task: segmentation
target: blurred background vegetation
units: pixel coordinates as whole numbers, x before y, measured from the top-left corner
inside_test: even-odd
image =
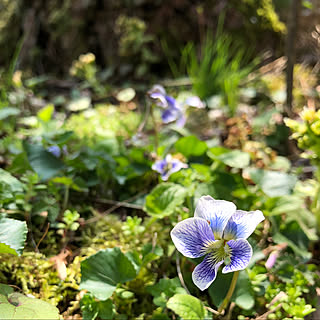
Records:
[[[200,1],[178,0],[81,0],[77,1],[67,0],[53,0],[49,1],[33,0],[0,0],[0,43],[1,49],[0,64],[5,67],[10,63],[16,50],[21,50],[18,62],[18,68],[32,71],[33,74],[52,73],[56,75],[62,75],[68,72],[70,64],[82,53],[91,52],[95,54],[98,63],[107,75],[111,73],[118,78],[132,77],[142,80],[149,78],[156,72],[157,75],[169,75],[168,60],[178,63],[183,49],[189,41],[199,46],[205,42],[207,29],[215,34],[220,14],[225,13],[224,30],[248,48],[251,54],[268,50],[272,58],[283,55],[287,16],[291,2],[290,0],[234,0]],[[314,23],[319,17],[318,10],[310,10],[310,6],[317,7],[317,0],[306,1],[301,14],[301,22],[303,33],[300,40],[299,56],[313,62],[317,60],[315,41],[311,35],[314,28]]]

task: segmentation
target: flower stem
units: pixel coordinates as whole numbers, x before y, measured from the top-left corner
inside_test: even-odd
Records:
[[[153,106],[151,106],[150,112],[151,118],[153,122],[154,128],[154,141],[155,153],[158,154],[159,138],[158,128],[154,113]]]
[[[239,275],[239,271],[235,271],[237,272],[234,272],[232,280],[228,291],[227,294],[222,303],[218,309],[218,312],[221,313],[227,306],[228,305],[231,298],[233,294],[234,290],[236,286],[237,280]]]

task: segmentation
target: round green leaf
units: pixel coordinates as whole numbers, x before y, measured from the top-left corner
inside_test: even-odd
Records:
[[[204,319],[205,315],[205,310],[203,305],[202,302],[198,299],[190,295],[186,294],[176,294],[168,300],[167,304],[167,308],[168,308],[172,310],[183,319],[193,320],[194,319]]]
[[[254,168],[247,168],[246,173],[254,183],[256,183],[268,196],[273,197],[282,196],[290,194],[293,188],[296,183],[297,179],[295,176],[287,174],[282,172],[272,171]]]
[[[212,152],[208,154],[212,159],[220,161],[229,166],[235,168],[244,168],[250,165],[250,157],[249,153],[238,150],[235,150],[231,151],[227,149],[226,148],[227,151],[221,154],[215,156]]]
[[[81,264],[81,272],[82,276],[80,285],[80,289],[84,289],[89,291],[97,298],[101,300],[106,300],[112,295],[118,283],[123,283],[131,280],[135,278],[136,274],[135,268],[129,259],[121,252],[119,248],[114,248],[108,249],[99,252],[85,260]]]
[[[162,183],[157,185],[146,198],[144,209],[149,215],[157,217],[162,218],[171,214],[174,212],[175,208],[183,204],[187,193],[186,189],[181,186],[177,184],[171,183]]]
[[[56,157],[46,150],[40,145],[32,144],[25,142],[24,145],[30,165],[34,171],[35,171],[42,180],[46,180],[51,178],[58,174],[58,173],[64,166],[63,162],[56,158]]]
[[[57,308],[53,306],[46,302],[42,301],[38,299],[32,298],[27,297],[19,293],[12,293],[7,296],[0,293],[0,311],[1,319],[15,320],[26,319],[30,320],[34,319],[35,320],[46,319],[50,320],[59,319],[59,313]]]
[[[185,157],[189,158],[191,156],[200,156],[204,154],[207,150],[208,149],[207,144],[203,141],[199,140],[196,136],[190,136],[186,137],[182,137],[175,143],[175,147],[176,151],[182,153]]]

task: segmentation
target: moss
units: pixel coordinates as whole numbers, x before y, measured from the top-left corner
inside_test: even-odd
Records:
[[[66,303],[74,302],[80,281],[80,259],[76,258],[67,268],[67,276],[65,280],[60,279],[56,270],[53,262],[40,253],[30,252],[24,252],[22,256],[18,257],[9,255],[2,255],[0,258],[0,283],[14,285],[20,288],[24,294],[31,294],[37,298],[44,300],[52,304],[52,305],[61,307],[62,309],[67,308]]]

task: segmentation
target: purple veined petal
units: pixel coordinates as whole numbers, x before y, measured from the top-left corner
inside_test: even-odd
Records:
[[[191,96],[193,97],[189,97],[185,100],[184,105],[193,107],[198,108],[205,108],[205,106],[204,102],[202,102],[198,96]]]
[[[227,265],[222,269],[222,273],[227,273],[241,270],[245,269],[248,265],[252,256],[252,248],[248,241],[244,239],[240,239],[238,240],[231,240],[227,242],[227,243],[230,248],[230,263]]]
[[[152,165],[152,169],[155,171],[160,172],[158,173],[162,174],[164,173],[167,166],[167,161],[165,160],[159,160],[157,161]]]
[[[236,210],[236,206],[231,202],[223,200],[216,200],[209,196],[204,196],[199,199],[197,204],[194,216],[202,218],[208,221],[216,239],[221,239],[226,225],[227,225],[229,218],[234,214]]]
[[[195,285],[202,291],[208,288],[216,278],[218,269],[224,261],[215,262],[210,254],[208,254],[200,264],[196,266],[192,274],[192,279]]]
[[[254,231],[259,223],[265,219],[263,213],[259,210],[249,212],[240,210],[236,210],[236,212],[232,215],[227,224],[224,230],[223,238],[227,240],[234,239],[247,239]]]
[[[191,258],[197,258],[205,255],[207,250],[208,246],[214,242],[214,236],[211,230],[207,221],[203,219],[199,218],[188,218],[178,223],[172,230],[170,234],[173,242],[179,252],[185,256]]]

